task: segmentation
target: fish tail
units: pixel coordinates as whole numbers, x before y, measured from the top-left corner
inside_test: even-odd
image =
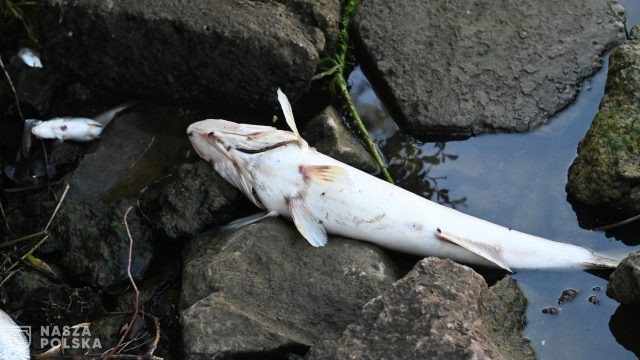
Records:
[[[617,267],[625,256],[619,255],[608,254],[593,252],[592,258],[585,261],[581,264],[586,268],[591,269],[604,269],[613,268]]]

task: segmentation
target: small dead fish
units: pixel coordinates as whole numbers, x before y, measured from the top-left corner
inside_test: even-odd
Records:
[[[550,240],[516,231],[463,213],[436,203],[370,175],[318,152],[307,144],[298,133],[290,105],[285,95],[278,89],[278,97],[291,132],[278,130],[273,127],[233,123],[225,120],[205,120],[191,124],[187,130],[187,135],[199,156],[211,163],[216,171],[227,181],[239,189],[257,206],[268,211],[261,217],[281,215],[291,219],[304,238],[314,247],[323,246],[327,243],[329,233],[366,241],[397,251],[423,256],[434,256],[451,259],[465,263],[502,268],[508,271],[515,269],[607,268],[616,266],[620,260],[599,254],[588,248]],[[255,222],[260,216],[249,219]]]
[[[42,68],[43,66],[38,52],[34,50],[29,48],[23,47],[18,52],[18,56],[27,66],[37,68]]]
[[[34,119],[25,120],[37,124],[31,128],[31,133],[39,138],[46,139],[55,139],[63,141],[68,140],[83,142],[91,141],[99,137],[104,128],[102,124],[92,119],[85,118],[60,117],[62,118],[55,118],[45,121],[38,121]]]
[[[8,314],[1,310],[0,311],[0,360],[26,360],[30,359],[30,355],[29,344],[21,329]]]
[[[30,150],[32,142],[31,134],[42,139],[56,139],[60,141],[70,140],[81,142],[87,142],[99,138],[106,125],[120,112],[136,104],[135,102],[130,102],[113,108],[92,118],[76,117],[57,117],[45,121],[34,119],[26,119],[23,132],[22,147],[23,155],[27,156]]]

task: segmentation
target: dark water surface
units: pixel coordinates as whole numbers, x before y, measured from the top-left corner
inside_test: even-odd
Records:
[[[590,247],[604,252],[621,254],[640,249],[640,226],[636,225],[618,230],[613,234],[587,230],[592,226],[614,222],[626,216],[605,210],[576,205],[575,211],[565,191],[568,167],[576,155],[577,147],[597,112],[604,90],[608,60],[603,68],[583,83],[582,90],[574,103],[552,119],[550,123],[530,133],[483,135],[466,140],[436,143],[417,141],[402,133],[387,114],[359,67],[351,74],[352,94],[368,128],[390,163],[390,170],[399,185],[433,200],[452,206],[464,212],[499,224],[537,235]],[[635,359],[640,352],[640,312],[637,307],[623,307],[605,295],[607,280],[588,272],[524,271],[513,275],[528,299],[526,337],[530,339],[540,359]],[[628,11],[628,26],[640,20],[640,0],[620,1]],[[563,289],[576,289],[579,295],[573,302],[558,306],[557,301]],[[542,308],[555,305],[562,310],[556,315],[542,314]],[[600,303],[595,305],[587,299],[594,294]]]

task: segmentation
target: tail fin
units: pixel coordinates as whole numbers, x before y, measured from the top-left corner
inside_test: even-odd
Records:
[[[589,260],[582,262],[586,269],[604,269],[613,268],[617,267],[627,254],[606,254],[599,252],[592,251],[593,257]]]

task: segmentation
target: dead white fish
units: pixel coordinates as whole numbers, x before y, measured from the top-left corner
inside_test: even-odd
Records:
[[[26,119],[23,132],[22,151],[25,156],[28,154],[32,143],[31,134],[42,139],[56,139],[60,141],[70,140],[81,142],[87,142],[99,138],[105,126],[119,113],[135,104],[131,102],[113,108],[92,118],[76,117],[57,117],[45,121],[34,119]]]
[[[201,157],[210,162],[221,176],[240,190],[257,206],[269,212],[238,224],[254,221],[264,217],[280,215],[291,218],[302,235],[313,247],[327,244],[327,232],[369,242],[397,251],[424,256],[434,256],[451,259],[465,263],[496,267],[511,271],[515,269],[607,268],[616,266],[620,260],[605,256],[583,247],[554,241],[512,230],[435,203],[322,154],[307,145],[297,131],[290,105],[285,95],[278,90],[278,95],[287,123],[293,132],[278,130],[273,127],[233,123],[225,120],[205,120],[189,125],[187,133],[195,150]]]
[[[30,359],[30,355],[29,344],[21,329],[8,314],[1,310],[0,311],[0,360],[26,360]]]
[[[18,50],[18,56],[27,66],[37,68],[42,68],[43,66],[40,58],[40,54],[35,50],[28,48],[24,47]]]
[[[59,117],[44,121],[35,122],[36,125],[31,128],[31,133],[37,137],[43,139],[55,139],[63,141],[70,140],[84,142],[90,141],[99,137],[103,129],[103,125],[93,119],[85,118]],[[35,119],[26,119],[29,121]]]

